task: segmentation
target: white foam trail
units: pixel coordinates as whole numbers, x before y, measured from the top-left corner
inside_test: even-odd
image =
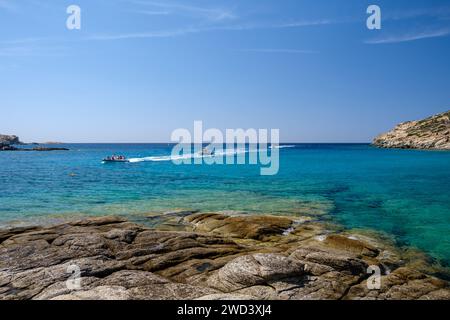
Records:
[[[294,145],[280,145],[278,146],[270,146],[270,149],[274,148],[277,149],[289,148],[293,148],[296,146]]]
[[[179,155],[171,156],[173,155],[163,156],[153,156],[138,158],[130,158],[129,161],[130,163],[145,162],[152,162],[171,161],[182,160],[186,159],[201,158],[232,155],[246,153],[250,151],[243,149],[238,149],[236,150],[226,150],[221,152],[217,152],[213,155],[203,155],[196,153],[192,153],[184,155]]]

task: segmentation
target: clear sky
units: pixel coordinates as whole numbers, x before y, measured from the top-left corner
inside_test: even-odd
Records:
[[[282,142],[366,142],[399,122],[416,119],[450,109],[450,1],[372,0],[319,1],[315,0],[19,0],[0,0],[0,133],[19,135],[23,141],[106,142],[156,142],[169,141],[171,132],[177,128],[192,128],[194,120],[203,120],[206,127],[227,128],[279,128]],[[371,4],[380,5],[382,12],[382,30],[368,30],[366,26],[367,8]],[[67,30],[66,25],[66,8],[72,4],[81,6],[81,30]]]

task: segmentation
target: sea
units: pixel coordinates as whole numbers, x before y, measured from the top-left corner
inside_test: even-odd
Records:
[[[155,213],[162,213],[175,210],[189,210],[301,216],[307,215],[331,221],[347,229],[373,230],[389,236],[400,245],[419,249],[444,266],[450,266],[450,152],[386,149],[375,148],[368,144],[282,144],[279,149],[279,169],[277,175],[261,175],[261,166],[257,164],[176,164],[172,155],[173,144],[67,144],[57,145],[71,150],[46,152],[24,151],[0,152],[0,227],[41,223],[67,218],[100,215],[119,215],[133,219]],[[127,163],[103,163],[102,159],[113,154],[121,154],[131,160]],[[250,149],[243,152],[250,156]],[[186,155],[195,159],[196,154]]]

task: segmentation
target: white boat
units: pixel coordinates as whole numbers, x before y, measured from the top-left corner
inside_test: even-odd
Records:
[[[210,151],[206,148],[203,148],[201,152],[200,150],[200,155],[205,156],[212,156],[216,153],[214,151]]]
[[[102,160],[103,163],[118,162],[129,162],[129,160],[124,156],[113,156],[109,157],[109,156]]]

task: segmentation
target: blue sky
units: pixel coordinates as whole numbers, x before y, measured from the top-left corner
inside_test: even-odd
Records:
[[[194,120],[203,120],[205,127],[228,128],[279,128],[282,141],[291,142],[366,142],[399,122],[423,117],[450,109],[450,3],[446,1],[373,1],[229,0],[0,0],[0,110],[2,114],[0,133],[17,134],[25,141],[108,142],[148,142],[169,141],[172,130],[182,127],[192,128]],[[371,4],[380,5],[382,12],[382,30],[366,29],[366,8]],[[65,23],[67,18],[66,9],[71,4],[80,5],[82,12],[81,30],[68,30]]]

